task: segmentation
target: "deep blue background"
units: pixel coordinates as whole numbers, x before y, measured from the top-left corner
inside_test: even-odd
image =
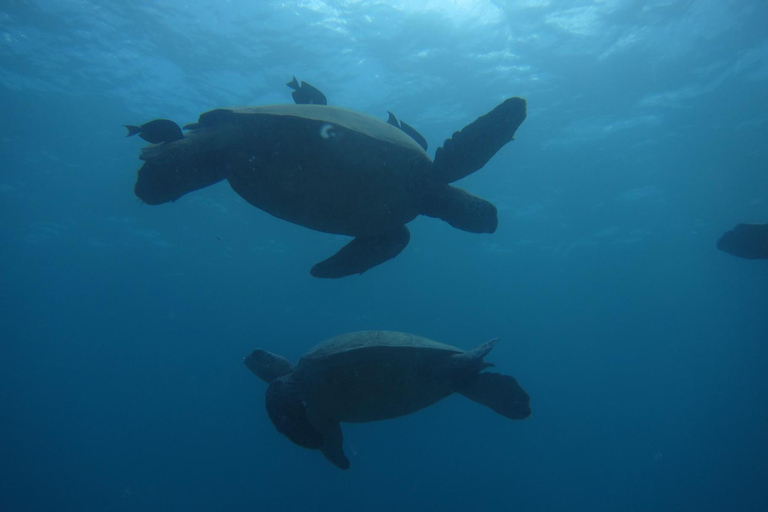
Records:
[[[715,250],[717,237],[738,222],[768,222],[768,12],[764,1],[463,1],[135,2],[4,0],[0,7],[0,511],[26,510],[497,510],[760,511],[768,509],[768,314],[768,264],[737,259]],[[346,238],[313,232],[260,213],[222,183],[164,206],[142,206],[132,194],[141,140],[124,138],[121,126],[166,116],[185,124],[213,107],[290,101],[287,83],[293,73],[321,88],[332,102],[383,118],[389,109],[427,136],[432,152],[445,138],[511,95],[527,97],[530,115],[516,136],[486,167],[458,184],[499,206],[500,227],[494,235],[469,235],[431,218],[411,222],[412,242],[399,257],[364,274],[335,281],[312,279],[307,270],[346,243]],[[532,397],[532,418],[513,423],[457,395],[408,418],[343,427],[352,470],[343,472],[277,434],[263,410],[264,385],[243,367],[241,358],[259,346],[294,359],[329,335],[370,328],[405,330],[468,349],[495,336],[502,339],[487,359],[517,378]]]

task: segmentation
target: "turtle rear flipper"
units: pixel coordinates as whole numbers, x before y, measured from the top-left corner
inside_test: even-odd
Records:
[[[312,276],[323,278],[339,278],[354,274],[359,274],[396,256],[405,248],[409,241],[410,235],[407,227],[403,225],[396,229],[376,236],[359,236],[355,238],[331,257],[313,266],[310,272]]]
[[[436,179],[445,183],[452,183],[480,169],[507,143],[512,140],[516,131],[526,117],[526,101],[521,98],[509,98],[488,113],[482,116],[462,129],[444,142],[443,146],[436,150],[433,166]]]
[[[528,395],[513,377],[492,372],[478,373],[472,378],[460,383],[457,392],[474,401],[488,407],[501,415],[511,419],[523,419],[530,416],[530,400]]]
[[[455,228],[474,233],[494,233],[498,224],[497,209],[492,203],[471,194],[462,189],[445,184],[436,183],[431,186],[425,186],[420,199],[420,213],[427,216],[439,218],[447,222]]]

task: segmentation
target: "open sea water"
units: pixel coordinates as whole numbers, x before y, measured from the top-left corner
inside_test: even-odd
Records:
[[[740,222],[768,222],[768,7],[764,0],[420,0],[181,1],[0,0],[0,511],[541,511],[768,511],[768,262],[737,259],[715,249],[717,237]],[[466,233],[424,216],[410,223],[411,242],[399,257],[359,275],[336,280],[313,279],[308,270],[349,241],[278,220],[246,203],[224,182],[161,206],[142,205],[132,193],[143,140],[124,137],[124,126],[166,117],[184,125],[209,108],[291,102],[287,81],[294,75],[323,90],[330,102],[385,120],[388,109],[426,136],[431,157],[445,139],[510,96],[528,99],[528,117],[512,141],[481,170],[457,184],[499,207],[499,230],[491,236]],[[264,411],[264,386],[241,362],[257,346],[295,360],[328,336],[364,329],[402,330],[468,349],[494,337],[502,339],[486,359],[518,380],[531,396],[532,417],[514,423],[456,394],[413,415],[387,421],[344,425],[345,448],[353,467],[344,472],[278,434]]]

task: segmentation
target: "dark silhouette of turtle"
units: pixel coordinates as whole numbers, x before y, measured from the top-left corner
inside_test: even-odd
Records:
[[[253,205],[277,217],[318,231],[353,236],[353,240],[333,256],[315,265],[310,272],[315,277],[336,278],[363,272],[394,257],[404,249],[410,237],[406,224],[420,214],[441,219],[459,229],[476,233],[493,233],[497,227],[497,210],[491,203],[450,184],[482,168],[498,150],[511,140],[526,116],[526,101],[520,98],[510,98],[453,135],[437,150],[433,162],[419,145],[401,129],[383,121],[343,108],[320,105],[276,105],[214,110],[201,114],[194,130],[189,131],[178,141],[144,148],[140,157],[144,161],[134,189],[137,196],[148,204],[159,204],[175,200],[187,193],[226,179],[237,193]]]
[[[138,134],[141,138],[148,142],[155,144],[172,142],[183,139],[183,134],[181,128],[173,121],[166,119],[157,119],[138,126],[130,125],[124,125],[128,130],[127,137]]]
[[[362,331],[334,337],[316,346],[303,356],[295,367],[286,359],[263,350],[256,350],[245,359],[246,366],[269,385],[266,392],[266,410],[276,429],[298,445],[311,449],[319,449],[332,464],[347,470],[350,464],[343,451],[343,437],[339,422],[367,422],[387,419],[409,414],[429,406],[454,393],[458,393],[510,419],[524,419],[530,415],[529,396],[511,376],[482,371],[494,365],[483,361],[497,340],[492,340],[466,352],[458,348],[407,333],[387,331]]]
[[[748,259],[768,259],[768,224],[746,224],[742,223],[737,225],[734,229],[723,234],[717,243],[717,248],[722,251],[735,256]]]

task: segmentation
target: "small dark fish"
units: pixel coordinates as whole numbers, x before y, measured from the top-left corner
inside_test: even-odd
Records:
[[[182,129],[186,131],[189,130],[196,130],[200,128],[200,126],[198,122],[194,122],[196,123],[189,123],[183,126]]]
[[[316,88],[306,82],[299,82],[294,75],[293,80],[285,84],[293,89],[292,96],[296,104],[306,104],[327,105],[327,100],[324,94]]]
[[[738,224],[734,229],[723,234],[717,242],[717,248],[722,251],[735,256],[748,259],[768,259],[768,224]]]
[[[387,122],[387,123],[399,128],[405,133],[409,136],[415,141],[426,151],[428,147],[428,144],[425,138],[416,130],[413,127],[402,121],[398,121],[394,114],[388,110],[387,112],[389,116]]]
[[[138,126],[128,125],[124,125],[128,130],[127,137],[138,134],[143,139],[148,142],[155,144],[171,142],[183,139],[183,134],[181,129],[175,122],[165,119],[157,119]]]
[[[426,139],[416,130],[412,127],[403,121],[400,122],[401,125],[400,128],[415,141],[426,151],[428,146]]]

